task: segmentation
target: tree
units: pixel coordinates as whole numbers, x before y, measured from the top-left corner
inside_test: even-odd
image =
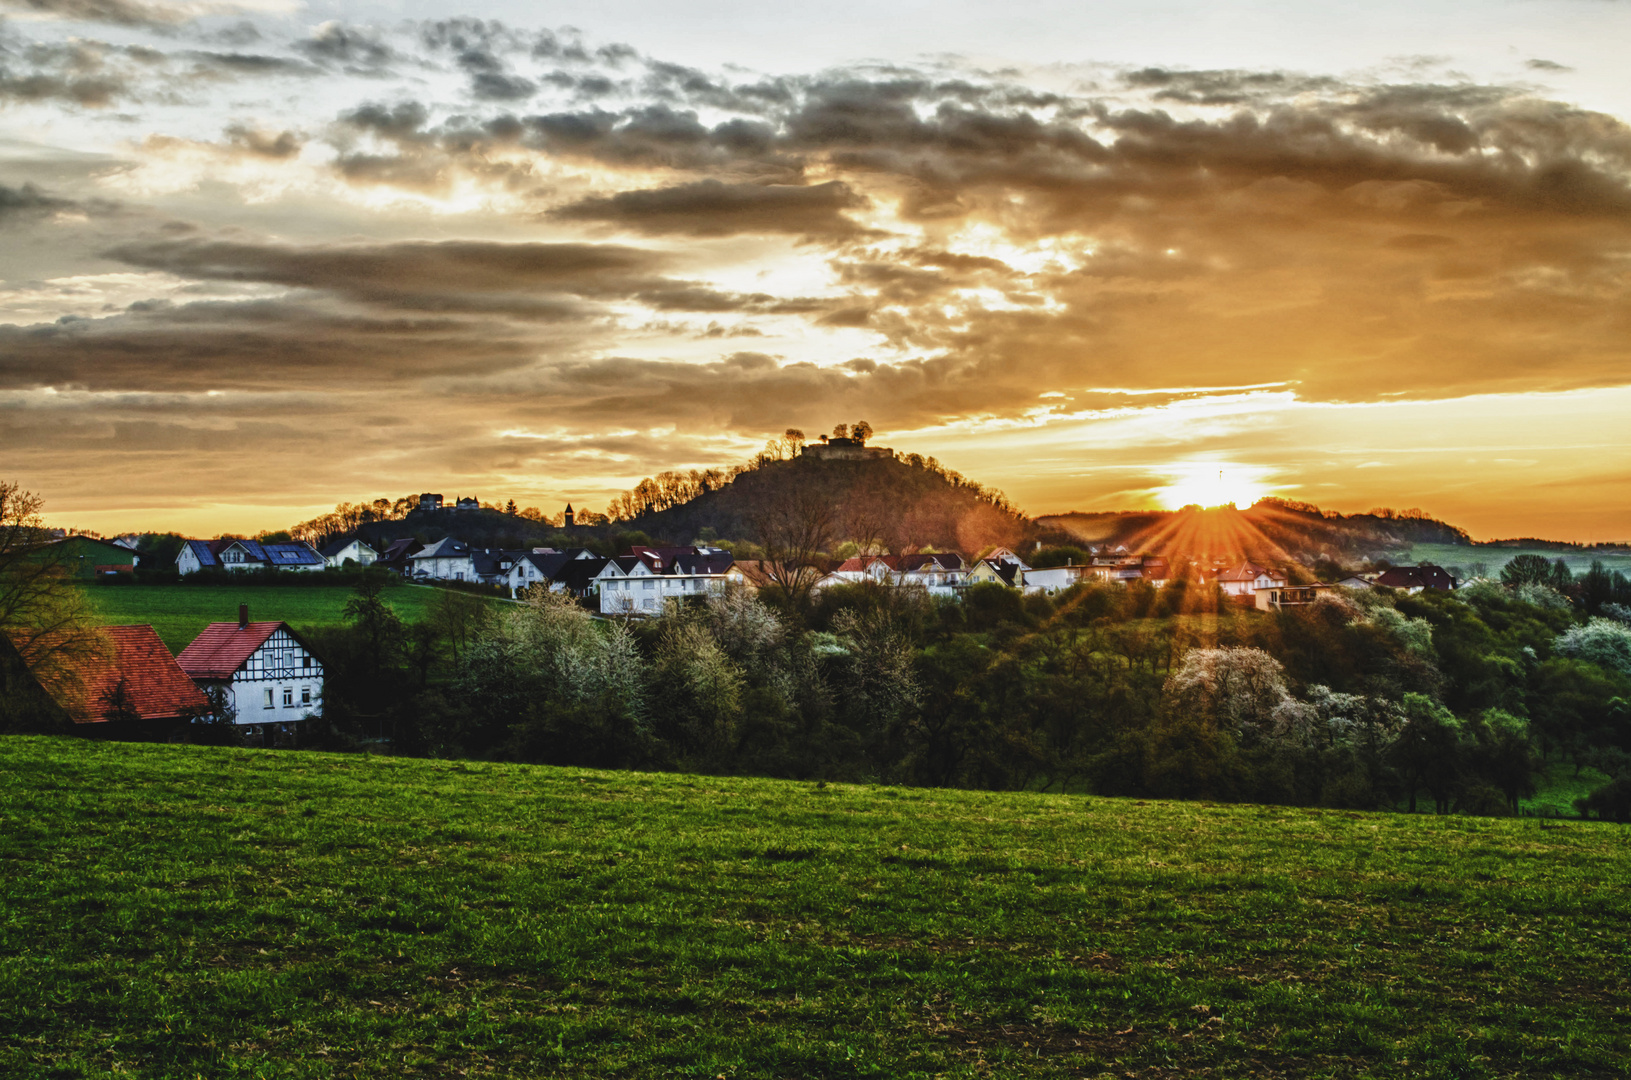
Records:
[[[851,437],[864,445],[870,438],[874,434],[871,425],[864,420],[857,423],[851,427]]]
[[[847,425],[841,423],[835,426],[832,433],[834,438],[841,439],[849,437],[849,429]]]
[[[1523,553],[1510,560],[1501,570],[1500,579],[1503,584],[1514,586],[1526,584],[1553,585],[1553,567],[1543,556],[1532,553]]]
[[[1457,780],[1463,730],[1462,722],[1441,705],[1424,695],[1408,692],[1401,700],[1405,721],[1398,738],[1390,749],[1389,760],[1398,768],[1408,795],[1409,812],[1415,813],[1418,791],[1425,788],[1433,798],[1438,813],[1447,813]]]
[[[835,528],[834,510],[829,500],[807,487],[795,485],[781,488],[765,500],[749,519],[750,528],[765,554],[764,567],[766,573],[787,599],[798,605],[806,603],[816,582],[822,575],[821,557],[832,544]]]
[[[505,514],[512,517],[517,515],[517,505],[512,498],[507,501],[504,511]]]
[[[1559,655],[1582,659],[1624,675],[1631,676],[1631,627],[1609,618],[1596,617],[1584,624],[1571,627],[1555,639],[1553,649]]]
[[[67,709],[83,704],[85,688],[78,672],[91,660],[107,656],[111,647],[88,600],[71,575],[64,546],[53,543],[40,515],[43,499],[11,482],[0,481],[0,632],[8,638],[36,680]]]

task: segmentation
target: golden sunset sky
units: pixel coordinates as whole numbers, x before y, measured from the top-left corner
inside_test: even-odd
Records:
[[[432,491],[557,510],[566,502],[598,509],[646,474],[744,461],[770,436],[868,419],[882,444],[935,456],[1037,514],[1282,495],[1339,510],[1419,507],[1485,538],[1524,535],[1589,541],[1631,539],[1631,78],[1624,76],[1631,2],[1009,4],[301,3],[296,0],[0,0],[0,476],[44,495],[52,522],[109,531],[167,528],[195,535],[285,527],[342,501]]]

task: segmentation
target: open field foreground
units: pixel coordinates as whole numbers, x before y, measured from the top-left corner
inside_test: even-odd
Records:
[[[172,653],[187,647],[211,622],[236,621],[240,602],[249,604],[251,619],[285,621],[297,628],[337,626],[345,623],[344,607],[354,596],[352,589],[330,586],[241,587],[191,584],[169,585],[91,586],[86,592],[105,625],[151,624]],[[420,585],[388,588],[384,600],[407,622],[419,622],[439,596],[438,590]]]
[[[383,758],[7,738],[0,753],[0,1075],[25,1077],[658,1076],[732,1077],[955,1076],[1622,1076],[1631,1054],[1631,977],[1623,960],[1631,926],[1631,832],[1617,825],[1417,816],[741,780]]]

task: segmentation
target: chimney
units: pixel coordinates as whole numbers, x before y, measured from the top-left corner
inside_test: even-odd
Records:
[[[239,604],[239,630],[246,630],[248,626],[248,608],[247,604]]]

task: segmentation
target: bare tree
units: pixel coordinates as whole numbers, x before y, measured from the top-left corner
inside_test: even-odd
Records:
[[[780,490],[749,518],[749,525],[764,551],[764,568],[767,575],[791,600],[801,604],[807,600],[815,583],[823,574],[822,556],[832,544],[835,528],[835,514],[830,502],[807,488]]]
[[[55,699],[70,708],[83,703],[85,689],[79,673],[89,661],[108,656],[111,646],[86,596],[71,577],[65,545],[54,543],[39,513],[44,499],[10,482],[0,481],[0,632],[7,636],[35,677]]]

